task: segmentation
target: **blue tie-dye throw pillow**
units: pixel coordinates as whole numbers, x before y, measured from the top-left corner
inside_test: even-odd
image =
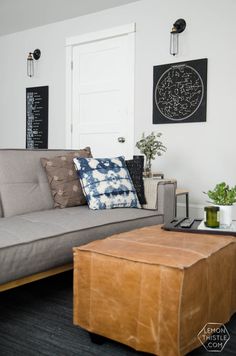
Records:
[[[89,208],[95,210],[100,209],[125,208],[141,208],[134,186],[125,163],[124,157],[108,158],[99,159],[93,158],[86,158],[79,157],[74,158],[75,168],[80,179],[83,190],[86,197]]]

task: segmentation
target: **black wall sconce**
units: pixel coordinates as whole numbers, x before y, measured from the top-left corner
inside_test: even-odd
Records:
[[[179,48],[178,40],[179,34],[180,33],[181,33],[185,30],[186,26],[186,23],[184,19],[178,19],[173,25],[172,30],[170,33],[170,54],[174,56],[178,54]]]
[[[33,77],[34,75],[34,60],[38,60],[39,59],[41,55],[41,51],[39,49],[35,49],[34,52],[29,52],[27,59],[27,74],[29,77]]]

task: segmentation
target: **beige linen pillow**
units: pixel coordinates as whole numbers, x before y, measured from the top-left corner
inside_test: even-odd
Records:
[[[73,158],[77,157],[81,157],[88,158],[92,157],[90,147],[85,147],[87,148],[76,151],[67,153],[63,155],[57,156],[50,158],[41,158],[41,165],[45,168],[51,191],[54,202],[54,208],[63,208],[75,206],[82,205],[86,204],[86,200],[82,191],[81,185],[76,173],[73,162]]]

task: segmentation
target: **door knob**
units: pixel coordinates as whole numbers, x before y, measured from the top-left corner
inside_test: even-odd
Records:
[[[124,143],[125,142],[125,138],[123,137],[118,137],[118,142],[120,143]]]

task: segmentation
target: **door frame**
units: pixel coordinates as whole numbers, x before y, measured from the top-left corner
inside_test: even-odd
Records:
[[[129,35],[129,40],[130,42],[129,49],[131,83],[129,90],[131,99],[130,104],[128,110],[128,114],[132,123],[133,130],[131,139],[134,147],[134,88],[135,66],[135,41],[136,23],[131,23],[126,25],[111,28],[95,32],[92,32],[72,37],[66,38],[66,98],[65,133],[65,145],[67,149],[75,148],[77,149],[79,147],[73,147],[72,141],[73,125],[73,58],[73,47],[79,45],[107,39],[124,35]]]

